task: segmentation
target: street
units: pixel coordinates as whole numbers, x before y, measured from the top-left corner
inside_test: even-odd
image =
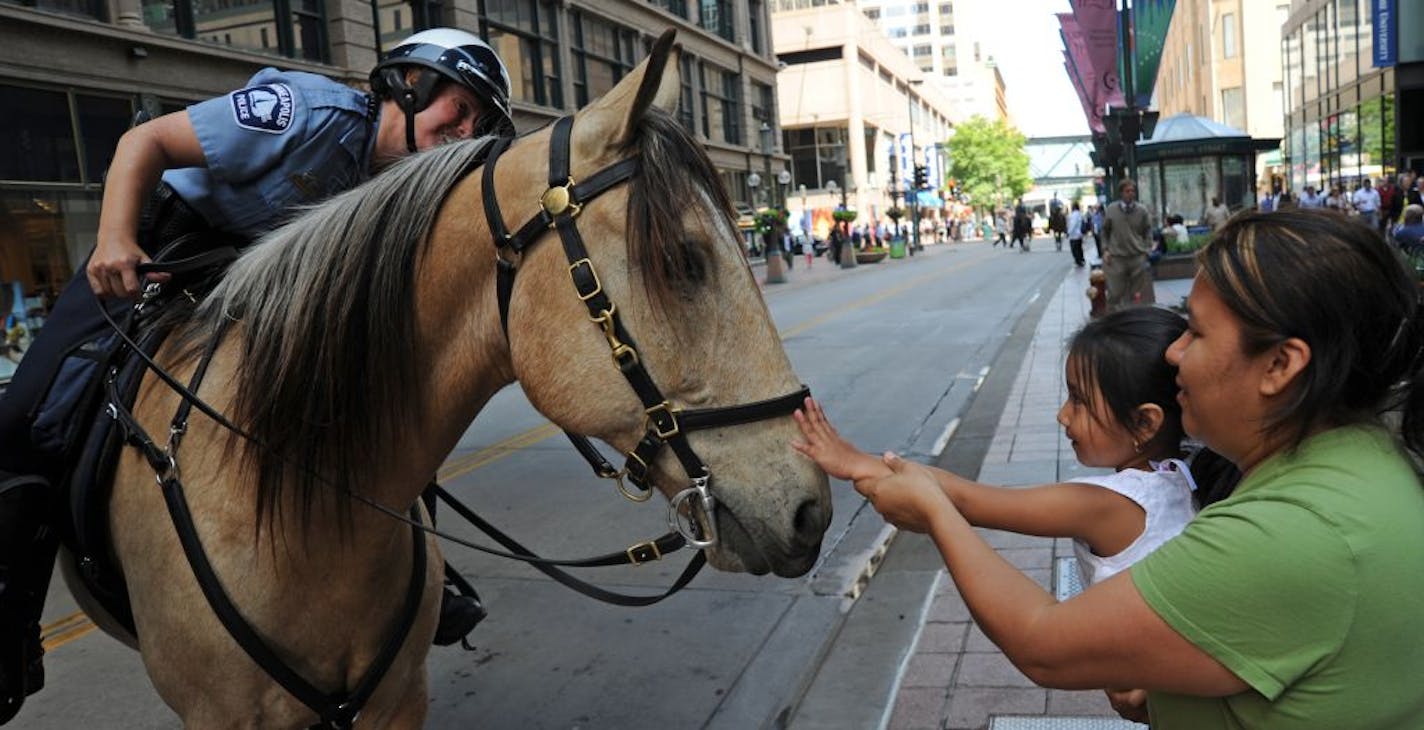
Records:
[[[445,556],[475,584],[491,614],[470,637],[477,650],[435,649],[429,662],[431,703],[428,728],[746,728],[773,725],[801,696],[858,594],[865,571],[887,539],[885,524],[845,483],[833,482],[835,513],[815,570],[794,580],[705,572],[686,590],[655,607],[636,609],[608,606],[574,593],[522,564],[446,545]],[[819,258],[809,273],[800,257],[785,284],[766,286],[767,300],[794,366],[844,435],[868,451],[894,450],[925,462],[938,455],[950,430],[1047,276],[1059,281],[1072,259],[1041,238],[1028,256],[979,242],[930,246],[918,256],[842,270]],[[449,457],[440,475],[443,484],[491,522],[542,555],[567,559],[605,553],[657,536],[667,528],[663,501],[637,505],[618,496],[611,483],[596,479],[568,442],[511,387],[494,398]],[[149,685],[137,655],[88,626],[61,585],[56,585],[46,611],[48,687],[25,705],[18,728],[171,728],[179,725]],[[609,589],[640,594],[662,592],[687,562],[685,551],[655,564],[579,572],[580,576]],[[493,544],[442,510],[440,528],[488,544]]]

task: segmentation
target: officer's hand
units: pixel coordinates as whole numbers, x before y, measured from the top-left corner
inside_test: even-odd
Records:
[[[100,240],[90,259],[86,272],[92,290],[100,298],[111,297],[134,298],[140,293],[140,281],[136,269],[137,264],[149,262],[149,258],[135,242],[118,239]]]

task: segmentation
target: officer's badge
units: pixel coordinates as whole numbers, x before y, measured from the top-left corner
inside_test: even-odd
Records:
[[[230,98],[236,123],[243,128],[274,134],[281,134],[291,126],[294,109],[292,90],[284,84],[268,84],[245,88],[231,93]]]

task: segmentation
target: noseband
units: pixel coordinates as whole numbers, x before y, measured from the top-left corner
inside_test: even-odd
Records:
[[[686,435],[694,431],[738,425],[788,415],[801,405],[810,392],[805,386],[790,394],[742,405],[696,409],[681,409],[664,396],[643,365],[634,340],[624,326],[618,310],[605,291],[576,226],[576,218],[586,203],[639,173],[637,157],[619,161],[576,183],[569,173],[573,116],[564,116],[554,123],[550,143],[548,186],[539,199],[540,211],[512,234],[505,226],[495,191],[494,176],[497,161],[510,144],[510,139],[497,142],[484,164],[482,184],[484,208],[496,246],[498,303],[502,327],[508,335],[508,314],[515,276],[524,253],[552,229],[557,231],[569,264],[568,270],[578,296],[609,345],[612,359],[643,404],[645,433],[635,448],[627,453],[624,469],[615,469],[584,435],[564,431],[572,443],[591,465],[598,477],[616,480],[620,493],[634,501],[646,501],[653,493],[648,471],[664,445],[670,446],[692,482],[669,501],[668,524],[694,547],[705,548],[716,543],[715,498],[710,489],[712,472],[691,447]],[[695,518],[699,509],[704,520]],[[635,489],[625,486],[624,477]]]

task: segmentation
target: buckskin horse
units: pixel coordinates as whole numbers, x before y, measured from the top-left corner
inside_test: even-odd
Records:
[[[419,495],[493,393],[517,380],[540,413],[572,434],[597,439],[629,455],[627,477],[668,497],[709,563],[718,569],[793,577],[806,573],[816,561],[831,510],[826,476],[786,446],[797,430],[789,415],[803,395],[741,248],[729,200],[704,150],[673,116],[679,95],[677,52],[668,31],[643,63],[603,97],[571,117],[506,144],[482,140],[453,143],[410,158],[359,187],[302,214],[252,247],[156,354],[173,384],[147,374],[132,411],[135,429],[161,436],[145,450],[126,448],[116,470],[108,520],[114,558],[128,587],[135,637],[87,594],[69,555],[65,574],[81,605],[103,628],[138,649],[156,690],[187,727],[419,727],[427,709],[426,659],[437,619],[442,564],[436,539],[391,515],[429,524]],[[188,385],[213,411],[203,414],[174,385]],[[499,151],[478,169],[490,143]],[[184,514],[192,529],[174,529]]]

